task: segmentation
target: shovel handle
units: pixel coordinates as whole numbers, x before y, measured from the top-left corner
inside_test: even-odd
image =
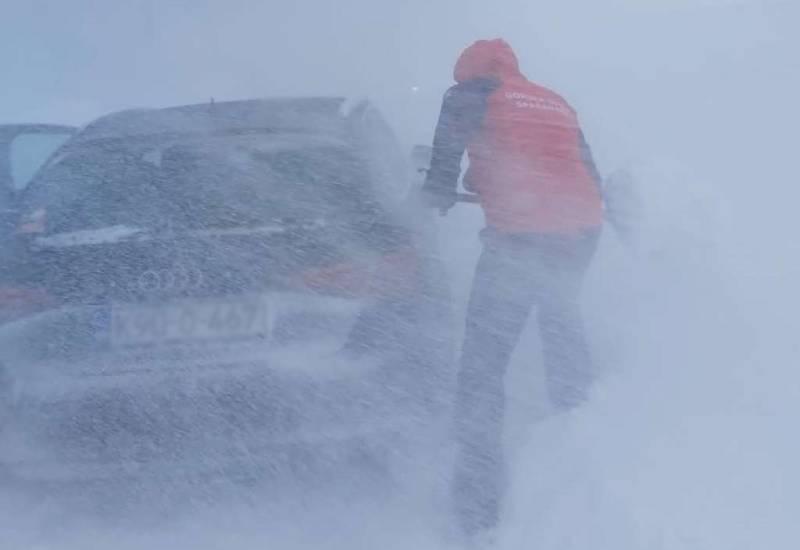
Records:
[[[457,202],[461,203],[480,204],[480,195],[473,193],[457,193],[456,198]]]

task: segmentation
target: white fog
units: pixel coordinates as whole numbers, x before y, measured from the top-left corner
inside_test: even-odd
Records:
[[[428,423],[406,413],[423,442],[399,451],[389,445],[386,472],[326,469],[322,488],[294,482],[295,464],[255,483],[230,482],[217,454],[192,439],[194,464],[171,464],[147,490],[117,479],[113,493],[90,491],[84,480],[70,485],[71,497],[45,484],[32,491],[7,473],[6,456],[26,460],[13,425],[13,389],[0,395],[0,440],[0,550],[328,548],[334,550],[468,548],[567,550],[741,550],[792,547],[800,537],[800,445],[792,435],[800,407],[800,346],[797,342],[800,268],[796,135],[800,123],[799,4],[793,0],[458,0],[383,2],[372,0],[0,0],[0,125],[30,123],[84,126],[107,114],[128,109],[152,109],[268,98],[369,98],[384,115],[404,156],[416,145],[430,146],[458,54],[476,40],[502,38],[513,47],[526,78],[560,93],[576,110],[601,176],[627,172],[640,199],[632,238],[625,242],[606,222],[579,299],[595,378],[583,404],[558,415],[548,402],[537,316],[530,315],[505,377],[507,404],[503,435],[508,484],[490,546],[468,546],[453,535],[449,486],[454,453],[449,419]],[[421,248],[445,268],[438,278],[452,289],[453,369],[458,359],[484,220],[478,205],[456,204],[445,217],[427,208]],[[60,342],[53,332],[83,322],[79,315],[55,321],[56,305],[7,322],[0,312],[0,365],[48,395],[69,394],[72,382],[48,382],[52,366],[35,373],[22,358],[52,338],[62,361],[85,343]],[[316,342],[266,351],[232,339],[243,357],[276,365],[275,369],[313,374],[315,392],[331,377],[368,367],[317,353]],[[105,266],[120,277],[148,237],[129,213],[105,225],[128,251],[112,258],[91,251],[87,272],[68,288],[71,298],[83,279],[94,300]],[[249,177],[250,162],[203,143],[188,153],[208,155],[196,175],[212,215],[226,220],[223,163]],[[101,383],[157,370],[169,360],[144,353],[126,356]],[[11,254],[1,253],[0,310],[10,287],[33,287]],[[58,157],[38,173],[20,214],[57,183]],[[343,392],[343,416],[362,409],[372,422],[392,406],[387,400],[373,419],[370,398]],[[251,147],[259,160],[289,151],[287,143],[253,146],[247,134],[238,136],[230,151]],[[326,296],[324,306],[335,334],[353,301]],[[173,490],[173,481],[208,462],[219,475]],[[207,210],[179,193],[174,219]],[[321,440],[333,437],[326,417],[304,412]],[[56,413],[72,419],[91,411],[101,417],[123,413],[75,406]],[[181,436],[149,436],[148,446],[179,449]],[[256,249],[234,245],[235,259],[260,267]],[[79,171],[80,177],[114,180],[109,164]],[[299,231],[295,226],[259,224],[260,236]],[[184,254],[201,254],[213,264],[223,252],[205,244]],[[135,210],[153,194],[133,192],[120,203]],[[69,236],[88,229],[101,248],[109,234],[73,224]],[[157,338],[130,328],[125,346]],[[152,417],[137,417],[131,435],[150,430]],[[201,275],[188,271],[170,277],[200,286]],[[166,167],[166,146],[155,151],[150,167]],[[239,461],[259,461],[248,443],[241,443]],[[179,117],[169,121],[169,132],[194,130]],[[138,471],[131,454],[111,471]],[[245,195],[243,211],[254,216],[265,213]],[[249,399],[259,400],[260,382],[245,388]],[[61,274],[79,269],[73,258],[59,267]],[[178,411],[194,419],[217,413]],[[292,267],[308,259],[290,251]],[[120,438],[119,455],[135,444]],[[84,144],[81,132],[64,146]],[[211,235],[215,225],[191,226]],[[199,373],[186,384],[202,386]]]

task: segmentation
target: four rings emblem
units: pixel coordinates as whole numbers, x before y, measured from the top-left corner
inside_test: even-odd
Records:
[[[146,293],[171,292],[199,289],[203,284],[203,274],[195,265],[177,264],[171,267],[163,269],[153,269],[147,270],[140,274],[137,279],[133,282],[133,286],[140,291]]]

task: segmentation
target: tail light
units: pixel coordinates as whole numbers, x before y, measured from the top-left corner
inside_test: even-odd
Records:
[[[419,277],[419,258],[414,247],[405,247],[383,256],[376,263],[356,262],[346,262],[309,271],[302,276],[302,285],[313,290],[351,297],[403,297],[412,294],[418,289]]]
[[[52,306],[55,301],[44,289],[19,287],[2,286],[0,289],[0,323],[12,321]]]
[[[17,227],[16,232],[19,235],[31,235],[42,234],[45,232],[47,215],[45,209],[38,209],[22,216]]]

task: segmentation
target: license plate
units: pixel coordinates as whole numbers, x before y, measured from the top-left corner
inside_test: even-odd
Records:
[[[268,336],[270,325],[270,312],[267,298],[262,296],[251,296],[242,298],[198,301],[194,300],[185,300],[159,304],[115,304],[112,308],[111,332],[113,345],[120,346],[185,342]]]

